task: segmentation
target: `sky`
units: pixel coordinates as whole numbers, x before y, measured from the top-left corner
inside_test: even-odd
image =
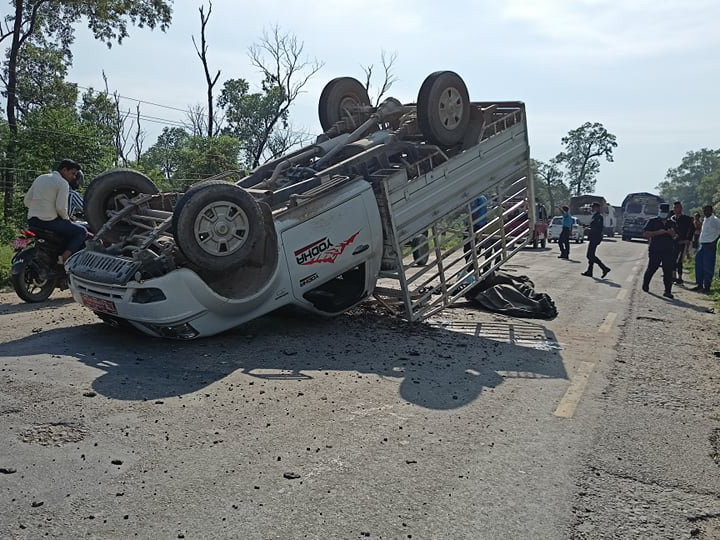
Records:
[[[532,158],[546,162],[562,150],[561,137],[586,122],[599,122],[618,139],[612,164],[602,159],[595,192],[617,206],[629,191],[654,191],[669,169],[678,166],[687,151],[720,147],[720,3],[715,0],[456,0],[450,3],[426,0],[367,0],[360,2],[321,0],[214,0],[206,32],[211,73],[221,70],[217,93],[226,79],[243,78],[259,91],[260,73],[249,63],[248,48],[275,26],[298,37],[308,59],[323,61],[323,68],[312,78],[290,112],[294,131],[320,133],[316,102],[324,85],[334,77],[349,76],[364,80],[363,66],[380,65],[382,50],[397,55],[393,71],[398,80],[388,93],[404,102],[414,102],[424,77],[437,70],[453,70],[463,78],[474,101],[519,100],[526,104]],[[158,104],[140,103],[142,115],[179,122],[185,121],[183,110],[205,102],[206,86],[203,68],[191,40],[200,36],[199,0],[174,0],[172,24],[167,32],[130,27],[130,37],[110,49],[93,39],[87,30],[78,26],[73,65],[68,78],[83,87],[104,88],[103,71],[107,74],[110,89],[123,96],[122,105],[133,110],[138,100]],[[163,124],[145,122],[146,148],[155,142]]]

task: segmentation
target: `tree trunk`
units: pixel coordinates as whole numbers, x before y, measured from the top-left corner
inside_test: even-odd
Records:
[[[551,182],[548,178],[546,182],[547,184],[548,194],[550,207],[549,212],[550,216],[554,215],[555,209],[553,190],[552,187]]]
[[[22,40],[21,32],[23,19],[23,10],[24,4],[23,0],[15,0],[15,15],[11,45],[8,57],[8,69],[6,90],[7,96],[6,112],[10,136],[7,147],[4,193],[4,207],[3,211],[4,221],[7,222],[10,216],[13,204],[15,179],[14,170],[17,160],[17,133],[16,102],[17,78],[17,59]]]

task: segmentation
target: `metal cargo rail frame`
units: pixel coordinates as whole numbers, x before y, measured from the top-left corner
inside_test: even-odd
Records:
[[[493,122],[485,126],[478,138],[480,142],[422,175],[409,179],[406,170],[398,170],[387,176],[380,175],[374,184],[386,233],[383,268],[373,296],[397,316],[413,322],[426,319],[457,302],[478,282],[496,270],[530,242],[535,220],[534,211],[534,194],[529,158],[529,147],[525,107],[521,102],[483,103],[494,110]],[[473,204],[483,194],[487,199],[486,208],[476,208]],[[419,253],[424,253],[428,259],[418,264]]]

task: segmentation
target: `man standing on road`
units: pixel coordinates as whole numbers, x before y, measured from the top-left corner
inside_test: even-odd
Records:
[[[713,208],[710,204],[703,207],[704,218],[699,238],[699,248],[695,256],[695,269],[697,286],[690,290],[709,293],[713,277],[716,258],[716,246],[720,233],[720,219],[713,214]]]
[[[674,282],[677,284],[683,284],[682,274],[685,255],[689,249],[694,233],[694,221],[690,216],[683,214],[683,207],[681,201],[675,201],[673,211],[672,220],[675,224],[675,228],[678,235],[675,245],[675,259],[674,268],[676,275]]]
[[[677,231],[677,223],[669,218],[669,203],[661,203],[658,217],[649,220],[644,229],[643,235],[649,242],[648,254],[649,258],[648,265],[643,277],[642,290],[648,293],[650,280],[661,264],[663,268],[664,297],[673,299],[672,290],[673,279],[672,275],[676,260],[675,255],[676,243],[680,237]]]
[[[559,259],[569,259],[570,243],[570,238],[573,222],[573,217],[569,212],[569,208],[566,204],[561,207],[562,211],[562,230],[559,237],[558,243],[560,251]]]
[[[581,275],[592,277],[594,264],[598,264],[602,270],[602,279],[610,272],[610,268],[605,265],[596,255],[597,246],[601,243],[603,237],[604,225],[604,220],[601,211],[601,206],[599,202],[592,202],[593,217],[590,225],[589,240],[589,244],[587,249],[588,269]]]

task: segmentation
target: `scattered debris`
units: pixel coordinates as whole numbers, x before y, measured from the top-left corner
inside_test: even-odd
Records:
[[[34,425],[20,434],[22,442],[38,444],[44,446],[61,446],[62,444],[78,442],[84,439],[88,432],[86,428],[76,424],[63,422],[56,422],[52,423]]]

